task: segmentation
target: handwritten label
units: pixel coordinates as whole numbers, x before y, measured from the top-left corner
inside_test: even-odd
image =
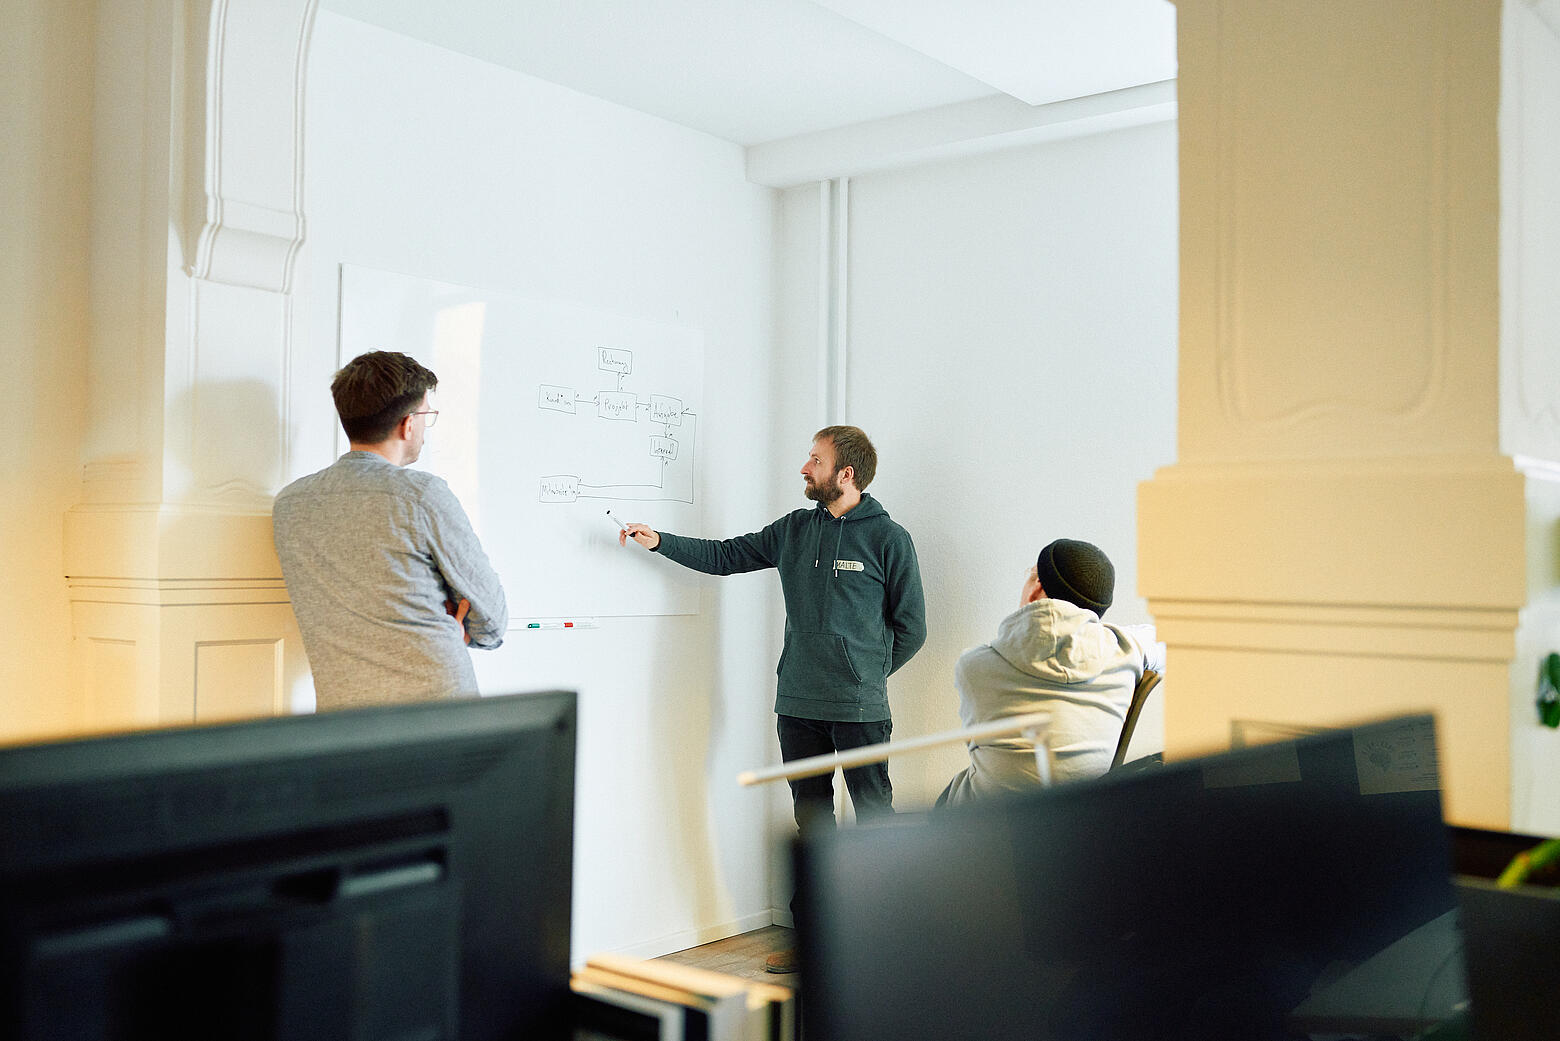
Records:
[[[602,347],[597,347],[598,368],[605,371],[626,375],[632,373],[632,352],[627,350]]]
[[[544,409],[572,414],[575,413],[575,392],[570,388],[542,385],[539,388],[539,406]]]
[[[650,418],[652,422],[664,424],[668,426],[679,426],[682,422],[682,402],[678,398],[662,395],[651,395]]]
[[[580,477],[572,475],[543,476],[540,480],[540,492],[539,501],[545,503],[575,502],[578,498]]]

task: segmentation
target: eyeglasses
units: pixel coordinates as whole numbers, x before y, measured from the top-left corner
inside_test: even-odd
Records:
[[[421,411],[414,411],[408,415],[422,415],[428,417],[425,421],[425,428],[430,428],[435,425],[439,414],[439,410],[425,410]]]

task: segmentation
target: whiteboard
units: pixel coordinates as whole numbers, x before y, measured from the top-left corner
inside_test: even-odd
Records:
[[[703,336],[699,330],[596,310],[568,301],[546,300],[341,264],[339,363],[369,350],[397,350],[415,357],[440,377],[432,407],[440,411],[416,466],[443,477],[461,501],[505,587],[513,630],[532,620],[698,613],[698,588],[693,574],[617,539],[618,527],[606,513],[680,534],[699,535],[697,456],[703,383]]]

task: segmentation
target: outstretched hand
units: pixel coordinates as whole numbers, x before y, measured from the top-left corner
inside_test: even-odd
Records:
[[[619,540],[620,546],[626,546],[627,539],[632,538],[647,550],[655,550],[660,544],[660,534],[644,524],[630,522],[625,525],[619,533]]]
[[[471,638],[469,633],[465,628],[465,619],[470,609],[469,600],[463,598],[456,604],[446,600],[444,606],[447,612],[461,625],[464,642],[469,645]]]

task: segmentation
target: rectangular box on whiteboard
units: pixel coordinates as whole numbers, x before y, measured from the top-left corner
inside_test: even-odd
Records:
[[[443,477],[462,502],[505,588],[511,618],[590,616],[693,614],[698,612],[698,576],[633,546],[617,546],[618,527],[605,513],[681,534],[701,534],[697,471],[700,402],[703,396],[703,336],[699,330],[599,311],[577,304],[459,285],[343,264],[341,268],[339,363],[370,350],[395,350],[414,356],[440,377],[434,405],[441,412],[416,466]]]

